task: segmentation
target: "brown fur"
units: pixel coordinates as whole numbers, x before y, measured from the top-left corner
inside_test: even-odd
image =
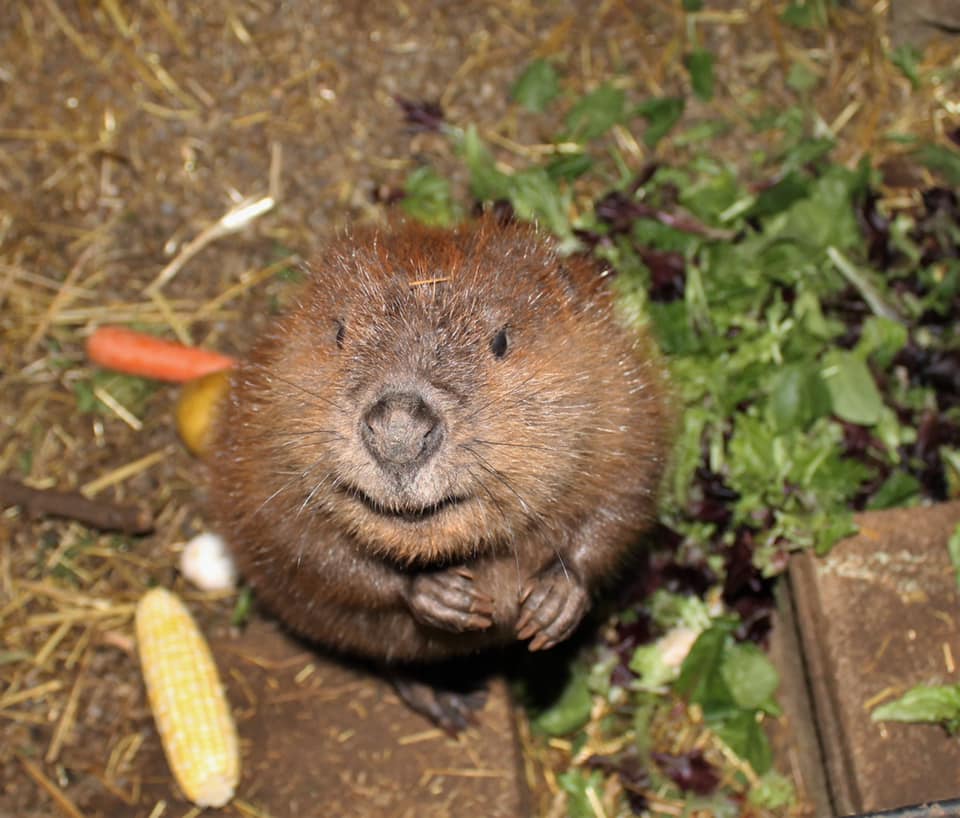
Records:
[[[646,339],[618,324],[603,276],[587,260],[557,255],[550,240],[527,226],[501,226],[486,218],[450,231],[412,225],[362,231],[334,242],[314,263],[302,298],[254,348],[249,362],[238,368],[211,467],[214,516],[260,599],[297,631],[333,647],[386,660],[435,659],[517,639],[517,621],[532,581],[552,565],[589,592],[618,572],[649,522],[665,454],[667,422],[660,377]],[[386,478],[360,442],[358,428],[363,407],[384,390],[413,383],[439,411],[447,432],[442,446],[411,482],[401,486]],[[479,596],[490,601],[490,626],[452,629],[430,626],[411,612],[411,588],[418,575],[464,565]],[[493,354],[490,340],[505,326],[509,345],[502,359]]]

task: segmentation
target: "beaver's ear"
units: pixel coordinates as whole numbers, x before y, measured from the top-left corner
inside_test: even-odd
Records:
[[[336,329],[335,340],[337,348],[341,349],[343,348],[346,335],[346,327],[345,322],[341,319],[334,319],[335,329]]]
[[[500,359],[504,358],[508,351],[509,347],[509,336],[508,327],[502,327],[493,337],[490,344],[491,351],[496,358]]]

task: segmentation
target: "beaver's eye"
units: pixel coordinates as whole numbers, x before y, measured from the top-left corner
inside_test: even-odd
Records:
[[[337,329],[335,338],[337,347],[341,349],[343,348],[346,330],[345,323],[341,320],[337,319],[335,322]]]
[[[503,358],[506,354],[508,350],[508,337],[507,328],[502,328],[496,333],[491,341],[490,347],[494,356],[498,358]]]

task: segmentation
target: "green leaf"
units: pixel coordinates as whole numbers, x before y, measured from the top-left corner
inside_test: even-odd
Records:
[[[135,416],[141,417],[145,411],[150,398],[156,391],[159,385],[156,381],[107,370],[100,370],[95,372],[90,379],[78,381],[74,384],[74,394],[77,401],[77,408],[82,413],[95,412],[102,415],[113,416],[113,411],[96,397],[94,389],[102,389]]]
[[[918,160],[929,169],[941,174],[950,184],[956,186],[960,185],[960,152],[940,145],[928,144],[920,148],[915,155]]]
[[[551,63],[543,59],[537,59],[530,63],[515,83],[510,92],[512,99],[531,112],[543,112],[552,100],[559,96],[560,90],[558,76]]]
[[[826,158],[836,145],[832,139],[826,137],[818,138],[803,137],[787,151],[782,160],[784,174],[797,171],[802,171]]]
[[[659,627],[667,631],[677,628],[684,628],[701,631],[711,626],[712,620],[707,603],[695,595],[676,593],[659,588],[647,598],[646,604],[650,616]]]
[[[689,53],[685,59],[685,65],[690,75],[692,88],[698,98],[705,101],[712,99],[714,90],[713,55],[710,51],[703,49],[698,49]]]
[[[766,655],[754,644],[746,642],[731,645],[726,652],[721,668],[721,674],[736,703],[742,708],[753,710],[760,709],[769,712],[779,711],[773,698],[779,683],[778,673]]]
[[[811,183],[808,196],[795,202],[782,216],[779,222],[769,224],[767,232],[770,241],[777,236],[789,239],[810,250],[825,252],[828,247],[843,249],[860,245],[862,241],[852,205],[852,197],[857,187],[857,177],[843,169],[833,169]]]
[[[470,187],[472,195],[480,201],[492,201],[508,198],[512,177],[497,169],[492,156],[480,137],[475,125],[471,124],[465,130],[457,148],[464,160],[470,173]]]
[[[736,703],[721,671],[723,658],[730,638],[730,625],[723,624],[714,626],[700,634],[683,663],[674,689],[692,703],[700,705],[706,719],[713,719],[728,715],[737,709]]]
[[[603,84],[590,93],[581,98],[571,109],[567,115],[566,124],[571,139],[582,142],[586,142],[595,139],[623,120],[624,112],[625,95],[623,91],[609,84]]]
[[[79,380],[74,385],[73,389],[78,411],[83,414],[91,413],[100,406],[100,402],[98,401],[93,392],[93,386],[91,380]]]
[[[580,665],[574,665],[569,680],[560,695],[552,705],[534,718],[533,722],[536,727],[551,736],[562,736],[571,733],[584,725],[589,719],[592,706],[592,696],[589,689],[587,668]]]
[[[888,367],[896,355],[907,343],[909,336],[907,328],[897,321],[880,316],[871,316],[863,322],[860,339],[855,349],[861,357],[870,358],[882,369]]]
[[[802,28],[824,28],[829,21],[829,9],[833,7],[835,0],[796,0],[786,8],[781,17],[782,21],[789,25]]]
[[[838,541],[859,531],[854,519],[852,510],[845,508],[835,508],[828,512],[821,512],[813,517],[811,521],[814,534],[813,546],[816,556],[825,556]]]
[[[641,691],[636,694],[633,700],[634,708],[632,723],[634,735],[634,745],[642,757],[647,757],[654,747],[656,741],[652,728],[654,719],[659,708],[665,700],[657,694]]]
[[[902,506],[918,496],[922,489],[922,484],[912,475],[907,472],[898,470],[893,472],[889,476],[873,495],[867,505],[868,510],[877,510]]]
[[[790,69],[787,78],[787,85],[791,88],[801,93],[808,91],[814,88],[819,81],[819,75],[812,71],[803,62],[794,62]]]
[[[818,297],[808,289],[804,289],[795,298],[792,308],[792,312],[804,332],[808,333],[817,346],[824,346],[823,342],[832,340],[843,333],[844,329],[843,323],[835,319],[828,319],[824,316],[822,306]]]
[[[726,466],[729,486],[742,495],[735,505],[737,520],[749,521],[760,509],[775,509],[777,513],[776,531],[767,533],[768,538],[779,536],[796,547],[812,546],[827,548],[851,529],[851,518],[847,503],[872,471],[864,464],[843,456],[843,432],[839,424],[823,417],[804,431],[796,429],[778,434],[762,417],[738,412],[727,455]]]
[[[572,241],[573,235],[568,215],[572,202],[570,190],[560,187],[558,182],[543,167],[531,166],[511,175],[497,169],[490,153],[480,138],[475,127],[471,125],[464,132],[458,146],[471,174],[471,191],[476,198],[482,201],[509,200],[521,219],[530,221],[537,220],[557,236]]]
[[[566,239],[572,238],[572,230],[568,215],[571,204],[571,193],[561,188],[556,181],[551,178],[545,169],[538,167],[532,167],[514,174],[510,179],[508,198],[521,219],[529,221],[536,220],[540,222],[556,236]]]
[[[620,657],[612,651],[599,651],[593,656],[587,672],[587,685],[592,695],[606,698],[610,695],[612,687],[612,674],[620,663]]]
[[[594,166],[595,162],[593,157],[584,153],[563,154],[549,162],[544,169],[553,181],[563,179],[571,181],[581,176]]]
[[[682,0],[682,7],[685,12],[697,12],[703,10],[703,0]]]
[[[635,114],[647,120],[647,126],[643,136],[644,143],[649,147],[654,147],[674,126],[680,119],[686,106],[683,98],[669,97],[646,100],[635,109]]]
[[[701,462],[705,434],[709,428],[707,424],[711,421],[711,414],[705,407],[691,407],[685,412],[680,420],[680,429],[673,451],[671,484],[674,496],[680,506],[685,506],[690,498],[690,494],[696,472]],[[700,391],[688,386],[690,392]],[[674,366],[679,369],[679,363]]]
[[[776,432],[761,418],[745,414],[737,414],[733,434],[729,444],[729,479],[732,487],[742,495],[748,496],[769,490],[780,492],[784,474],[789,465],[789,454],[785,446],[786,440],[782,438],[775,452]]]
[[[833,350],[825,356],[822,373],[830,393],[834,411],[842,420],[863,425],[873,425],[880,420],[884,406],[882,397],[867,366],[861,358],[850,352],[839,350]]]
[[[761,217],[779,213],[790,207],[793,203],[802,199],[809,194],[810,186],[810,181],[797,171],[791,171],[784,176],[775,184],[761,192],[757,197],[749,213],[754,216]]]
[[[764,773],[756,783],[752,786],[748,796],[749,804],[768,810],[781,810],[796,804],[796,793],[792,780],[772,769]]]
[[[17,467],[20,474],[27,477],[31,472],[34,458],[34,453],[32,449],[28,448],[19,453],[17,460]],[[77,395],[78,405],[79,406],[80,399]]]
[[[240,589],[236,599],[230,621],[231,625],[235,627],[241,627],[246,624],[252,612],[254,603],[254,596],[251,586],[243,586]]]
[[[714,119],[710,120],[703,120],[690,124],[674,136],[673,143],[678,146],[692,146],[718,138],[726,134],[732,130],[731,122],[721,119]]]
[[[601,771],[593,771],[588,776],[578,769],[572,769],[557,776],[557,781],[562,789],[568,795],[566,814],[569,818],[595,818],[596,814],[587,791],[592,790],[594,797],[593,801],[600,801],[603,791],[604,780]]]
[[[690,320],[686,303],[682,301],[649,304],[650,318],[652,322],[657,339],[663,351],[669,355],[685,355],[693,353],[700,346]]]
[[[770,398],[767,407],[768,416],[776,429],[784,431],[794,428],[805,429],[815,420],[828,414],[832,406],[830,393],[817,367],[812,363],[799,363],[786,366],[776,373],[771,384]]]
[[[449,181],[427,166],[416,169],[408,176],[404,186],[405,195],[400,204],[402,208],[407,214],[421,222],[431,225],[450,226],[457,222],[461,216],[460,210],[453,198]]]
[[[770,744],[756,713],[752,711],[739,711],[730,717],[712,724],[711,728],[739,757],[747,761],[758,775],[762,775],[771,769],[773,760],[772,750]]]
[[[677,676],[677,670],[665,663],[662,649],[656,644],[640,645],[636,648],[629,663],[629,667],[639,678],[640,685],[645,689],[654,689],[663,687]]]
[[[922,59],[922,51],[912,44],[903,44],[890,52],[889,56],[891,61],[903,74],[909,81],[914,91],[920,87],[919,64]]]
[[[919,685],[910,689],[899,699],[879,706],[872,711],[871,715],[872,721],[927,722],[942,723],[951,732],[956,732],[960,726],[960,685],[929,686]]]

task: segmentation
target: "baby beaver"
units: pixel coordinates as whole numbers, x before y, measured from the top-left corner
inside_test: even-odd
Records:
[[[660,372],[649,341],[619,319],[603,274],[584,258],[560,256],[553,242],[535,228],[484,218],[450,230],[411,224],[362,230],[334,242],[313,262],[301,300],[259,341],[235,374],[229,405],[223,411],[211,468],[213,514],[259,598],[295,631],[335,649],[392,664],[443,659],[518,640],[529,640],[530,651],[547,649],[570,636],[588,610],[591,592],[623,570],[652,517],[658,481],[664,468],[668,422]]]

